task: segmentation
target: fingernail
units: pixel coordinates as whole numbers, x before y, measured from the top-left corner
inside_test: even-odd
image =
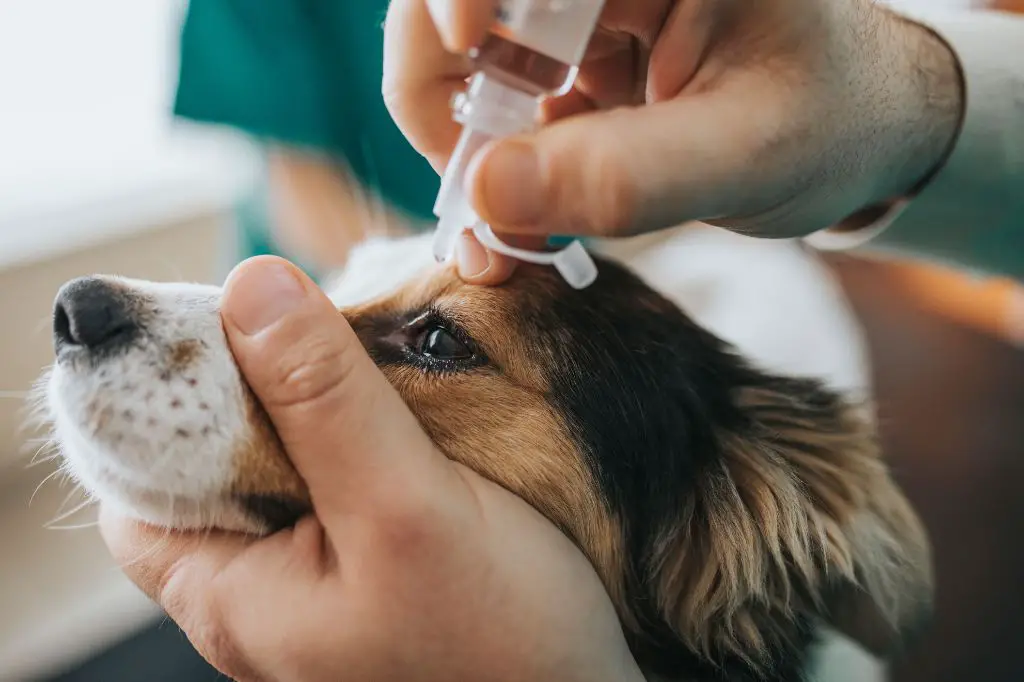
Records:
[[[523,143],[511,142],[499,146],[481,160],[482,186],[482,196],[488,219],[493,223],[505,226],[533,225],[541,222],[544,208],[544,190],[541,180],[538,158],[532,147]]]
[[[278,262],[242,264],[229,278],[224,306],[224,313],[238,330],[250,337],[266,329],[300,306],[306,295],[304,286],[289,266]]]
[[[490,267],[490,255],[474,236],[468,232],[463,232],[456,244],[456,259],[460,275],[464,278],[471,279],[479,277],[485,273]]]

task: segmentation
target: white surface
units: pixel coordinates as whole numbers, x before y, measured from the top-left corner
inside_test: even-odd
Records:
[[[216,210],[235,198],[254,165],[253,151],[241,139],[173,123],[169,112],[176,74],[176,38],[182,5],[175,0],[0,0],[0,268],[62,253],[121,234]]]

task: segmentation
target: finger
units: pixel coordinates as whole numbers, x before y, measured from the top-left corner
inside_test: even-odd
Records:
[[[647,83],[647,98],[649,102],[657,102],[675,97],[689,83],[700,66],[707,51],[719,19],[724,15],[724,3],[720,0],[684,0],[675,4],[654,44],[649,61]]]
[[[498,285],[508,280],[515,271],[516,261],[502,254],[491,251],[482,246],[473,234],[467,231],[462,233],[456,243],[456,260],[460,277],[468,283],[483,285]]]
[[[202,605],[201,591],[209,581],[248,547],[250,540],[244,536],[219,532],[199,533],[178,532],[150,526],[138,521],[122,517],[104,505],[100,514],[100,530],[110,552],[126,574],[146,595],[159,604],[177,621]]]
[[[439,173],[443,171],[458,140],[460,128],[453,120],[450,106],[453,95],[465,88],[465,79],[472,73],[469,60],[450,51],[463,52],[479,42],[493,17],[495,0],[432,0],[429,4],[422,0],[392,0],[385,25],[384,74],[382,87],[386,104],[397,125],[412,145]],[[652,44],[671,5],[671,0],[614,0],[605,7],[602,18],[605,36],[626,33],[637,36],[646,44]],[[594,41],[594,48],[600,53],[602,40],[599,34]],[[617,38],[611,41],[617,50],[622,39]]]
[[[545,100],[541,103],[541,120],[546,123],[573,115],[597,110],[597,104],[580,90],[573,88],[566,95]]]
[[[483,220],[504,232],[612,236],[671,226],[687,221],[746,214],[763,209],[779,183],[786,182],[784,163],[783,155],[764,154],[768,141],[776,139],[787,124],[786,107],[766,89],[750,82],[734,83],[713,92],[638,108],[592,113],[559,120],[533,134],[489,144],[478,154],[466,177],[474,207]],[[755,121],[737,101],[759,101],[759,114]]]
[[[608,37],[609,42],[619,43],[615,50],[610,44],[606,54],[588,59],[581,67],[574,86],[601,109],[609,109],[614,107],[641,103],[644,94],[647,60],[647,49],[625,34],[616,34]]]
[[[610,0],[603,10],[598,29],[592,37],[574,86],[603,108],[639,103],[644,94],[648,57],[665,20],[675,2],[671,0]]]
[[[467,231],[462,234],[456,244],[456,253],[459,274],[467,283],[488,286],[500,285],[509,279],[515,271],[518,261],[512,257],[484,248],[472,233]],[[511,246],[534,250],[544,249],[546,241],[545,237],[532,235],[506,235],[498,234],[499,239]]]
[[[253,679],[240,652],[225,634],[223,615],[218,609],[219,601],[214,593],[215,586],[223,584],[221,577],[232,563],[246,551],[250,542],[244,536],[217,532],[203,533],[181,533],[151,527],[115,514],[106,507],[101,507],[100,530],[109,550],[124,572],[148,597],[158,604],[188,637],[193,646],[213,665],[232,678]]]
[[[457,53],[463,53],[481,43],[487,30],[494,21],[498,0],[427,0],[427,7],[447,50]]]
[[[272,421],[294,465],[308,485],[316,514],[330,531],[332,519],[340,515],[371,514],[394,501],[415,500],[414,492],[439,486],[439,477],[446,468],[438,466],[440,456],[410,411],[367,354],[351,326],[316,285],[292,265],[279,258],[258,257],[241,264],[227,280],[222,307],[225,329],[239,366]]]
[[[628,34],[649,47],[653,44],[666,18],[673,7],[680,2],[686,2],[691,0],[608,0],[603,10],[599,24],[602,32]]]
[[[109,547],[129,578],[164,610],[186,635],[192,645],[206,660],[223,674],[235,679],[256,679],[233,639],[225,635],[223,616],[212,606],[217,603],[210,586],[222,584],[219,578],[234,559],[244,551],[240,538],[226,536],[203,538],[192,536],[161,536],[132,522],[109,518],[100,525]]]
[[[452,118],[451,101],[454,95],[465,88],[465,79],[472,73],[468,59],[445,50],[424,0],[393,0],[389,6],[385,27],[384,56],[382,91],[385,103],[396,124],[411,144],[439,173],[443,171],[458,140],[460,128]]]
[[[217,532],[183,533],[155,528],[121,516],[102,506],[100,516],[100,531],[111,553],[129,578],[176,622],[196,649],[214,666],[233,679],[260,679],[250,668],[249,658],[242,646],[245,616],[254,594],[267,594],[268,588],[280,592],[287,585],[302,589],[318,579],[326,562],[322,529],[313,517],[305,518],[293,529],[260,541],[241,535]],[[294,603],[288,595],[282,595],[281,602]]]

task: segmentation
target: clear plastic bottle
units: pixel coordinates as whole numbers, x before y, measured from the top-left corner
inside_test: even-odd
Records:
[[[466,91],[455,98],[453,104],[454,119],[463,125],[463,133],[446,170],[434,210],[439,219],[435,240],[435,256],[442,261],[450,258],[458,235],[465,229],[474,229],[496,251],[504,246],[476,216],[463,189],[463,178],[474,155],[490,140],[529,131],[536,125],[540,104],[544,98],[565,94],[571,89],[604,4],[604,0],[502,0],[495,23],[485,40],[470,55],[477,70]],[[554,264],[570,283],[581,288],[591,282],[596,271],[582,247],[576,243],[558,254],[535,254],[505,247],[505,253],[521,259]]]
[[[539,96],[555,96],[567,93],[572,85],[604,5],[604,0],[503,0],[499,4],[497,18],[486,39],[471,55],[478,69],[516,89]]]

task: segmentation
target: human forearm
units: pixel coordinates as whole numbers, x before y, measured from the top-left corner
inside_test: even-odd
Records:
[[[322,154],[277,146],[268,153],[270,192],[269,201],[275,238],[293,255],[313,263],[320,268],[332,269],[344,266],[351,248],[368,236],[405,233],[409,228],[408,222],[379,198],[372,195],[344,166]]]

